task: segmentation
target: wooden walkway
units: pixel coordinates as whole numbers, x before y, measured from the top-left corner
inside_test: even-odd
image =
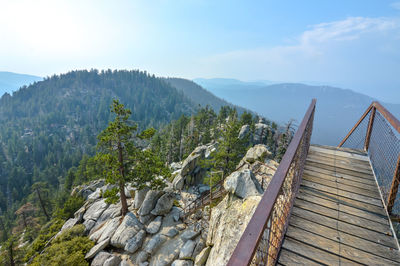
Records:
[[[400,253],[391,229],[368,159],[365,153],[350,149],[311,145],[305,166],[302,183],[294,204],[287,232],[281,250],[278,264],[283,265],[346,265],[350,264],[377,265],[400,265]]]

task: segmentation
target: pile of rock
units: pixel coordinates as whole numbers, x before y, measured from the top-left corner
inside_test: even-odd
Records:
[[[189,226],[182,222],[183,209],[174,205],[178,195],[167,188],[162,191],[155,191],[146,189],[133,193],[127,185],[127,191],[129,211],[123,218],[121,214],[121,204],[110,204],[106,203],[100,192],[105,190],[108,186],[101,180],[76,189],[74,193],[84,194],[87,199],[84,205],[75,213],[75,217],[65,223],[61,231],[71,227],[79,223],[83,223],[86,232],[90,239],[95,242],[95,246],[86,254],[86,259],[91,260],[91,265],[193,265],[196,259],[205,248],[206,235],[202,233],[201,228],[195,224]],[[134,198],[129,197],[134,193]]]
[[[217,147],[217,143],[212,143],[196,147],[192,153],[181,163],[175,163],[170,167],[175,171],[171,174],[175,177],[172,183],[174,189],[179,190],[183,189],[184,185],[191,186],[203,183],[203,180],[207,169],[205,169],[200,165],[200,161],[204,159],[209,157],[213,151],[215,151]]]
[[[260,118],[258,122],[255,125],[253,133],[249,125],[243,125],[239,133],[238,138],[242,139],[246,137],[249,137],[249,144],[265,144],[267,140],[268,135],[270,134],[274,134],[273,129],[269,126],[266,124],[266,120],[264,118]]]

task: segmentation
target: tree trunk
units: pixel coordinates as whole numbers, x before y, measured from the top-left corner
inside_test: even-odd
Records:
[[[10,241],[9,245],[8,249],[9,247],[9,254],[10,264],[11,266],[15,266],[13,251],[13,243],[14,245],[13,241]]]
[[[36,190],[40,204],[44,213],[47,218],[47,220],[50,220],[50,217],[47,212],[43,201],[41,197],[40,192],[38,188],[36,188]]]
[[[125,193],[125,173],[123,156],[122,149],[123,149],[120,140],[118,143],[119,160],[120,166],[120,173],[122,177],[122,181],[121,179],[119,183],[119,187],[121,206],[122,204],[121,212],[122,216],[125,216],[128,211],[127,201]]]

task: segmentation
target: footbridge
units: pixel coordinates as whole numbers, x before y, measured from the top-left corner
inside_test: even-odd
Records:
[[[349,133],[337,147],[310,145],[316,103],[313,99],[277,170],[239,241],[227,265],[394,265],[400,265],[400,253],[396,230],[399,235],[400,194],[398,188],[400,181],[400,123],[390,112],[377,102],[373,102]]]

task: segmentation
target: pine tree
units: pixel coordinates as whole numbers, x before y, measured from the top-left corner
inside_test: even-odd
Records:
[[[111,110],[115,115],[115,119],[109,123],[108,127],[99,134],[98,150],[95,161],[104,163],[104,168],[103,173],[106,178],[106,182],[110,184],[117,184],[116,188],[106,191],[104,195],[109,203],[118,201],[117,192],[119,194],[122,207],[121,209],[122,215],[125,215],[128,211],[125,189],[126,182],[130,181],[134,187],[141,189],[144,187],[148,187],[152,189],[159,189],[163,187],[164,181],[157,176],[164,175],[168,175],[168,171],[158,157],[153,154],[150,150],[143,151],[134,145],[133,137],[138,137],[142,139],[149,139],[154,135],[155,131],[152,127],[137,135],[137,125],[128,120],[131,113],[130,109],[125,109],[124,105],[117,100],[113,100]]]

